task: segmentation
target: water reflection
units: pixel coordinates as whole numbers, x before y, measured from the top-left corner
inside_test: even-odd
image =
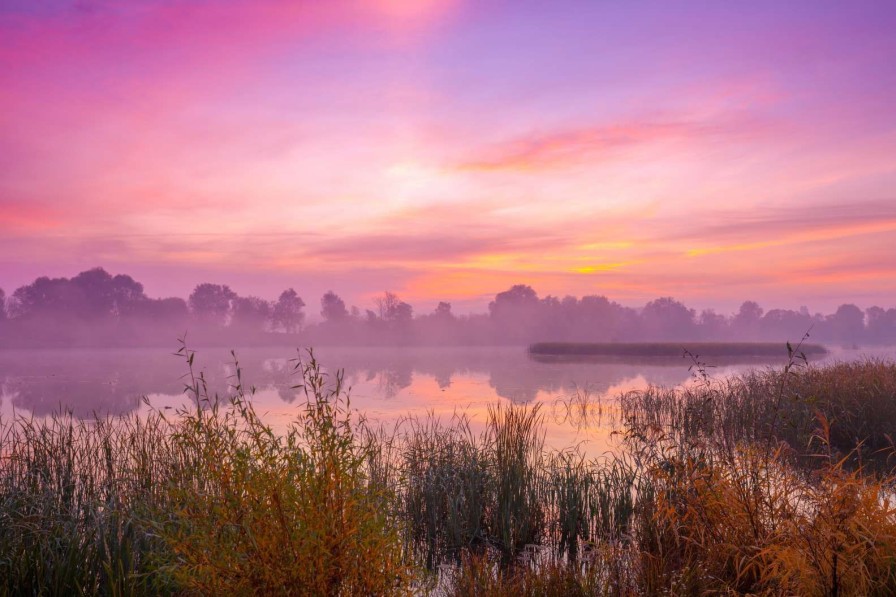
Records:
[[[532,360],[522,348],[415,348],[407,350],[374,348],[328,349],[316,351],[317,358],[326,367],[344,369],[346,382],[353,387],[353,407],[383,412],[491,401],[502,398],[518,403],[530,403],[544,396],[570,395],[586,387],[592,397],[651,384],[674,386],[690,379],[687,359],[575,361]],[[151,396],[169,405],[182,403],[186,369],[183,359],[159,349],[135,349],[127,350],[54,350],[0,351],[1,411],[19,410],[43,416],[65,407],[81,418],[99,414],[124,414],[140,408],[142,396]],[[260,389],[259,400],[266,408],[273,409],[296,404],[298,396],[293,361],[297,353],[276,349],[253,348],[237,351],[244,381]],[[196,355],[197,370],[206,374],[211,392],[225,394],[235,370],[229,352],[209,349]],[[746,364],[726,364],[710,371],[715,375],[776,363],[754,362]],[[844,358],[842,352],[830,358]]]

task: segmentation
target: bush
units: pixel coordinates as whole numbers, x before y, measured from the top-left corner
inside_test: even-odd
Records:
[[[409,578],[399,530],[383,506],[388,489],[371,483],[364,467],[370,454],[356,435],[340,373],[329,381],[310,352],[308,362],[297,361],[307,399],[305,408],[284,435],[278,435],[258,417],[241,384],[239,366],[233,395],[226,406],[208,397],[201,377],[190,386],[198,407],[183,413],[173,440],[184,456],[168,487],[170,510],[158,529],[174,557],[166,566],[181,587],[202,594],[364,595],[397,593]]]

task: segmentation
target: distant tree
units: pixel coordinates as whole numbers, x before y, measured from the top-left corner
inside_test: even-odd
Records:
[[[759,323],[759,327],[763,338],[780,342],[797,342],[809,331],[813,324],[812,319],[808,312],[780,309],[772,309],[764,314]]]
[[[328,291],[321,297],[321,316],[328,322],[338,322],[346,320],[349,315],[344,302],[341,298],[332,291]]]
[[[413,310],[411,305],[402,301],[396,294],[387,291],[381,296],[376,298],[375,302],[377,306],[379,319],[387,323],[396,324],[407,323],[412,320]]]
[[[65,301],[63,294],[68,281],[63,279],[53,279],[44,276],[36,278],[33,283],[19,287],[13,293],[7,306],[10,317],[22,319],[39,315],[44,315],[61,307]]]
[[[739,310],[732,319],[731,325],[734,332],[738,337],[749,339],[756,339],[759,328],[759,323],[763,314],[763,310],[755,301],[746,301],[740,306]]]
[[[383,295],[375,298],[374,301],[377,307],[377,315],[378,319],[385,321],[389,320],[400,302],[401,302],[398,296],[392,292],[386,291]]]
[[[265,328],[272,317],[273,306],[270,302],[255,296],[250,296],[246,297],[236,297],[232,303],[232,315],[231,326],[254,330],[261,330]]]
[[[0,290],[0,320],[6,320],[6,297],[5,293],[1,287]]]
[[[400,302],[392,313],[392,320],[401,323],[410,323],[413,318],[413,307],[408,303],[404,302]]]
[[[494,301],[489,303],[489,316],[498,332],[500,340],[520,343],[532,340],[537,335],[541,320],[540,314],[542,306],[535,291],[528,285],[514,285],[508,290],[497,294]]]
[[[861,309],[853,304],[844,304],[838,307],[835,313],[827,317],[827,322],[829,325],[829,333],[834,340],[841,342],[858,342],[864,340],[864,319],[865,315]]]
[[[670,297],[663,297],[647,303],[642,312],[642,316],[644,328],[650,339],[693,339],[695,335],[695,311]]]
[[[190,295],[188,300],[190,308],[196,318],[203,323],[215,325],[223,325],[230,311],[231,303],[237,296],[228,286],[208,283],[203,283],[198,285]]]
[[[536,310],[539,303],[536,292],[529,285],[514,285],[508,290],[497,294],[494,301],[490,302],[489,307],[489,313],[494,318],[499,318],[507,314],[515,316],[521,313]]]
[[[576,340],[587,341],[605,341],[617,338],[619,330],[621,315],[621,307],[616,303],[611,302],[604,296],[589,295],[581,298],[576,308],[575,330],[572,335]]]
[[[180,326],[185,324],[189,316],[189,309],[186,301],[178,297],[169,297],[171,298],[153,299],[148,299],[144,302],[140,303],[139,312],[142,316],[161,322]]]
[[[127,311],[131,303],[138,302],[146,299],[141,285],[128,276],[120,275],[113,277],[102,268],[94,268],[80,273],[71,279],[39,277],[31,284],[20,287],[13,293],[9,314],[17,318],[40,317],[61,320],[76,318],[90,320],[101,320],[119,316]]]
[[[148,298],[145,294],[143,285],[135,281],[131,276],[119,274],[112,278],[110,284],[110,291],[112,296],[114,312],[120,315],[127,313],[132,310],[134,304],[138,304],[144,301]]]
[[[712,339],[720,339],[724,337],[728,329],[728,321],[726,317],[712,309],[705,309],[700,313],[698,324],[703,338]]]
[[[452,308],[449,302],[441,301],[430,314],[421,317],[417,319],[417,328],[421,335],[426,341],[440,344],[453,343],[457,343],[458,325],[458,319],[452,312]]]
[[[113,288],[113,277],[102,268],[97,267],[80,273],[71,279],[70,283],[75,291],[73,295],[80,304],[77,309],[82,317],[93,319],[105,318],[115,311],[115,294]]]
[[[867,326],[867,336],[869,341],[880,344],[892,343],[896,343],[896,308],[891,308],[886,310],[880,307],[874,306],[866,310]]]
[[[273,311],[273,323],[276,328],[280,328],[289,333],[293,333],[301,329],[305,316],[302,310],[305,305],[304,301],[300,298],[294,289],[290,288],[282,292],[274,306]]]
[[[452,312],[451,304],[447,302],[443,301],[439,302],[434,311],[433,315],[437,320],[442,321],[453,321],[455,318]]]

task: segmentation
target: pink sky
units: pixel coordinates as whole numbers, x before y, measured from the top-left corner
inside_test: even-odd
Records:
[[[462,311],[482,308],[494,294],[517,282],[531,284],[541,295],[600,294],[633,306],[669,294],[693,306],[730,310],[747,298],[772,306],[830,309],[843,302],[896,306],[896,5],[889,3],[680,3],[573,2],[569,3],[376,0],[345,2],[210,1],[46,2],[15,0],[0,7],[0,286],[8,292],[40,275],[71,275],[94,265],[138,278],[151,296],[187,295],[198,282],[229,283],[237,292],[272,297],[291,285],[312,305],[329,288],[362,307],[387,288],[423,309],[444,298]]]

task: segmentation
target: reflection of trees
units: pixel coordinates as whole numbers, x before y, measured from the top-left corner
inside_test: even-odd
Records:
[[[4,379],[5,392],[16,409],[23,409],[41,417],[65,409],[80,417],[109,414],[118,415],[130,412],[137,408],[143,395],[150,393],[178,394],[183,390],[178,375],[157,376],[158,365],[149,354],[133,354],[132,362],[120,354],[103,351],[90,351],[69,353],[64,351],[21,351],[0,354],[0,378]],[[173,358],[162,352],[163,357],[175,364]]]
[[[677,360],[665,366],[650,366],[615,363],[542,363],[524,360],[520,364],[493,368],[490,374],[490,384],[499,396],[505,397],[516,402],[531,402],[539,392],[555,393],[570,393],[586,385],[594,395],[604,394],[613,386],[642,374],[651,383],[659,385],[677,385],[688,378],[687,367]]]
[[[355,348],[331,348],[315,351],[316,358],[333,373],[337,367],[344,370],[347,385],[370,384],[377,395],[391,399],[413,383],[414,375],[430,376],[444,390],[459,375],[486,376],[489,384],[499,396],[521,403],[530,402],[541,392],[559,395],[569,394],[586,385],[595,396],[626,380],[642,376],[648,383],[671,386],[680,384],[688,378],[687,363],[681,359],[644,362],[540,362],[530,359],[522,348],[417,348],[411,349]],[[186,364],[163,349],[141,349],[118,351],[42,351],[0,352],[0,380],[5,380],[5,392],[15,407],[43,415],[58,410],[61,403],[80,417],[95,413],[123,414],[138,408],[142,396],[151,394],[178,395],[184,391]],[[287,403],[294,403],[302,392],[293,388],[298,382],[293,353],[279,349],[248,349],[237,351],[245,387],[271,388]],[[197,352],[195,370],[205,374],[211,394],[227,395],[234,380],[232,358],[227,351],[207,349]]]
[[[393,398],[403,389],[411,385],[413,378],[413,369],[400,369],[388,368],[380,371],[376,376],[377,382],[377,386],[382,396],[386,398]]]
[[[17,409],[29,411],[38,416],[70,410],[78,417],[89,417],[95,414],[101,416],[107,414],[118,415],[127,413],[137,408],[142,395],[130,385],[102,380],[77,380],[50,378],[12,378],[6,379],[5,391],[11,398],[12,405]]]
[[[368,382],[375,382],[383,395],[391,397],[412,383],[413,374],[427,375],[435,379],[440,388],[449,388],[454,375],[479,374],[488,376],[489,384],[499,396],[521,403],[530,402],[542,391],[552,393],[565,392],[586,384],[595,392],[602,393],[624,380],[644,375],[651,384],[676,385],[688,379],[687,363],[677,359],[654,365],[613,363],[540,363],[529,359],[522,348],[445,348],[441,349],[416,349],[409,351],[389,349],[332,349],[319,352],[322,362],[337,362],[344,366],[348,375],[352,372],[364,372]]]
[[[448,389],[451,385],[451,372],[440,372],[434,375],[436,381],[439,388],[443,390]]]

